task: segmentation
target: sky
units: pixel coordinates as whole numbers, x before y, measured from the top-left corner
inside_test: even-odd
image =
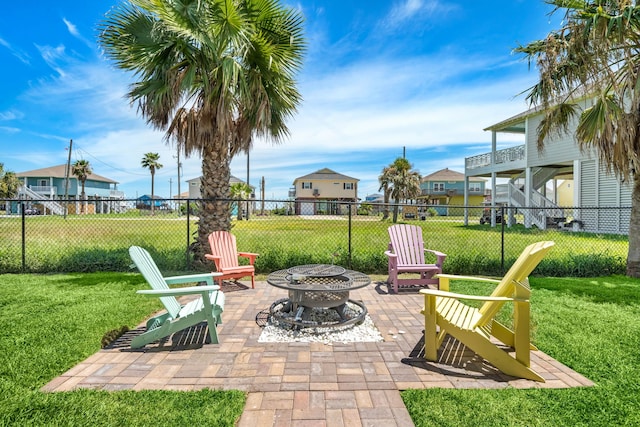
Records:
[[[325,167],[359,180],[358,197],[378,192],[378,176],[383,168],[404,155],[423,177],[444,168],[464,173],[464,158],[491,151],[491,133],[482,130],[529,108],[523,92],[536,82],[538,74],[521,55],[512,53],[515,47],[543,38],[557,27],[561,16],[549,16],[550,6],[540,0],[499,0],[488,2],[465,0],[286,0],[282,2],[303,12],[308,49],[297,81],[303,100],[296,115],[288,122],[290,136],[278,145],[266,140],[255,140],[249,156],[249,181],[260,199],[260,180],[265,177],[265,199],[285,199],[294,179]],[[95,173],[114,180],[129,199],[150,193],[150,173],[140,165],[145,152],[159,152],[162,168],[156,172],[155,194],[165,198],[178,194],[178,164],[175,147],[165,143],[163,132],[151,129],[125,96],[134,76],[118,69],[104,57],[97,43],[98,25],[116,1],[59,0],[54,2],[27,1],[4,4],[0,22],[0,161],[8,171],[21,172],[67,163],[69,140],[73,140],[71,160],[88,159]],[[182,160],[180,192],[187,191],[187,180],[201,176],[201,158],[195,157]],[[247,155],[243,153],[232,160],[230,172],[238,178],[247,180]],[[518,135],[503,134],[498,136],[498,149],[524,143]]]

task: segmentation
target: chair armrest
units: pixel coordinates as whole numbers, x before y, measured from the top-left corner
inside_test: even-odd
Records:
[[[397,258],[397,255],[392,252],[388,250],[384,252],[385,255],[390,258]]]
[[[223,273],[214,272],[204,273],[191,275],[175,276],[163,278],[167,284],[177,284],[195,282],[206,281],[211,285],[213,285],[212,277],[221,276]]]
[[[260,254],[256,253],[242,252],[238,252],[238,256],[241,257],[249,258],[250,264],[252,264],[254,263],[257,256]]]
[[[461,280],[481,282],[488,283],[496,284],[500,282],[500,280],[474,276],[465,276],[446,274],[438,274],[433,277],[439,279],[439,289],[442,291],[448,292],[450,288],[450,280]]]
[[[517,302],[529,302],[529,299],[524,299],[505,297],[498,297],[475,295],[471,295],[455,293],[445,291],[429,289],[422,289],[418,292],[425,295],[446,298],[464,299],[469,300],[483,301],[506,302],[514,301]]]
[[[482,277],[472,276],[467,276],[447,274],[440,273],[435,277],[442,278],[453,280],[458,280],[473,281],[493,283],[495,284],[500,283],[500,280]]]
[[[215,291],[219,291],[220,287],[217,285],[210,285],[208,286],[197,286],[180,288],[164,289],[152,289],[138,290],[137,293],[149,296],[178,296],[185,295],[202,294],[204,295],[210,292]]]
[[[441,252],[434,250],[428,249],[423,250],[432,254],[437,257],[436,264],[436,265],[442,268],[442,266],[447,256],[447,255]]]
[[[429,252],[433,254],[437,257],[439,258],[442,257],[446,257],[447,255],[441,252],[434,250],[428,249],[423,250],[426,252]]]

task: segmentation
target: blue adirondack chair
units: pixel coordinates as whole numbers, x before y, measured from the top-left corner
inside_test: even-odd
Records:
[[[213,285],[214,278],[221,273],[209,273],[181,276],[163,277],[149,253],[144,249],[133,245],[129,250],[131,258],[152,289],[146,290],[138,290],[137,293],[145,295],[159,297],[166,309],[166,313],[162,313],[149,319],[146,324],[146,332],[132,339],[131,348],[137,348],[171,335],[176,332],[203,322],[207,321],[211,343],[218,344],[217,325],[222,323],[221,314],[224,309],[225,296],[218,285]],[[168,288],[172,284],[180,284],[196,282],[206,281],[208,286],[197,286],[177,288]],[[198,295],[198,293],[200,297],[182,306],[175,296]]]

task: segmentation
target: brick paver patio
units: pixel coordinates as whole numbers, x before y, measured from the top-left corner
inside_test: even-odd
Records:
[[[220,345],[205,344],[206,325],[192,328],[176,335],[167,342],[151,344],[140,350],[131,350],[127,342],[136,331],[124,336],[109,348],[100,351],[45,386],[44,391],[64,391],[79,388],[88,388],[105,390],[142,389],[192,390],[204,388],[245,390],[248,394],[247,404],[238,425],[250,427],[273,426],[414,426],[398,392],[405,389],[435,387],[458,388],[561,388],[594,385],[591,381],[539,351],[532,352],[532,367],[546,379],[545,383],[513,378],[502,374],[454,340],[449,340],[440,352],[439,363],[426,362],[422,357],[422,296],[415,291],[404,291],[399,294],[387,294],[387,285],[379,282],[353,292],[350,298],[363,300],[374,323],[384,337],[384,343],[258,343],[262,329],[256,321],[256,315],[270,306],[272,302],[286,296],[286,291],[269,286],[266,282],[257,282],[255,290],[238,283],[225,284],[226,302],[223,323],[219,328]]]

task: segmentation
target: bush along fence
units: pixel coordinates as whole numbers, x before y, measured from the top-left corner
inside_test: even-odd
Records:
[[[536,273],[547,276],[592,276],[625,273],[628,247],[628,226],[630,211],[629,207],[593,208],[532,209],[505,206],[488,209],[476,206],[390,205],[337,202],[313,202],[304,207],[306,215],[299,215],[300,209],[296,202],[284,200],[229,200],[232,231],[236,236],[239,250],[259,253],[255,270],[263,274],[295,265],[317,263],[335,264],[372,274],[386,274],[387,260],[384,254],[388,244],[387,228],[393,223],[394,211],[397,207],[397,222],[417,224],[422,228],[426,247],[446,253],[445,273],[500,276],[528,243],[541,240],[555,240],[555,249],[537,268]],[[135,200],[66,201],[67,209],[54,211],[45,201],[0,200],[0,273],[33,273],[111,271],[129,271],[131,262],[127,250],[130,245],[144,246],[151,252],[161,269],[168,272],[191,271],[193,263],[190,249],[198,229],[198,210],[203,200],[171,200],[155,199],[154,206]]]

